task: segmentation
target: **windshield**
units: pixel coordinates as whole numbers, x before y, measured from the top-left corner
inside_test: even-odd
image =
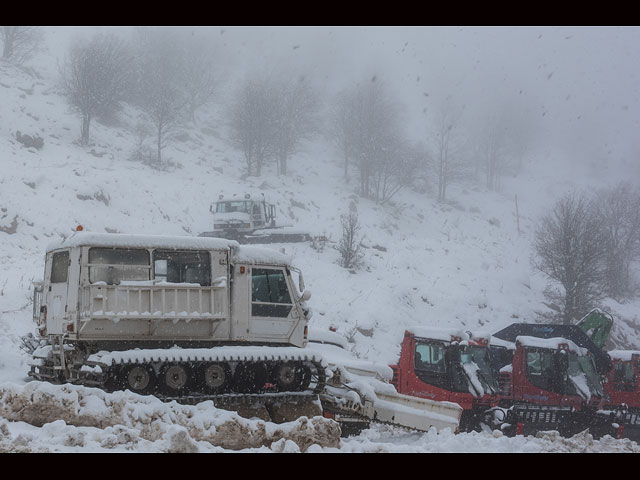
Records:
[[[496,393],[498,389],[497,382],[491,366],[489,348],[478,346],[463,346],[460,351],[459,361],[462,368],[461,371],[454,375],[454,382],[459,390],[466,390],[478,397],[485,395]]]
[[[250,213],[250,201],[225,201],[223,202],[216,202],[216,213],[224,213],[239,212]]]
[[[569,379],[568,386],[569,393],[576,394],[588,400],[592,395],[603,396],[603,391],[602,382],[596,370],[592,359],[590,355],[584,356],[580,356],[574,353],[569,353],[568,368],[568,375]]]

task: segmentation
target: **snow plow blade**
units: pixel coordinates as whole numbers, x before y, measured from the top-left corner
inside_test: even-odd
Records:
[[[260,244],[283,243],[299,243],[313,240],[313,236],[309,233],[296,231],[283,231],[259,230],[250,234],[226,233],[215,232],[211,231],[207,232],[202,232],[197,236],[204,237],[225,238],[230,240],[234,240],[241,244]]]
[[[454,432],[458,429],[463,409],[457,404],[449,402],[441,402],[398,394],[392,395],[377,393],[377,397],[372,406],[374,417],[386,423],[393,423],[417,430],[427,431],[434,426],[437,432],[448,427]]]
[[[243,238],[239,240],[239,243],[256,244],[279,243],[298,243],[312,240],[312,236],[308,233],[295,231],[284,231],[262,230],[260,231],[256,231],[249,235],[245,235]]]
[[[449,402],[440,402],[399,394],[375,393],[375,397],[351,398],[343,392],[336,392],[329,386],[327,393],[319,395],[321,400],[324,410],[342,417],[366,419],[373,422],[399,426],[414,430],[426,432],[433,428],[438,432],[449,427],[454,433],[458,429],[463,409],[459,405]]]

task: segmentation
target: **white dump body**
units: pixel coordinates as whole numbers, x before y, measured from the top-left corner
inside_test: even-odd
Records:
[[[296,289],[289,272],[289,258],[277,252],[250,246],[240,246],[236,241],[205,237],[183,237],[76,232],[71,237],[49,246],[46,257],[45,278],[41,302],[44,308],[38,319],[41,335],[63,335],[72,340],[90,341],[233,342],[288,344],[302,347],[306,342],[306,316],[300,294]],[[257,287],[277,283],[279,298],[274,297],[271,289]]]

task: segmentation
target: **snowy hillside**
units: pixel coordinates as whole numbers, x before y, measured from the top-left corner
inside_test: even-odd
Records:
[[[451,188],[449,204],[438,204],[431,193],[403,190],[384,207],[356,195],[356,185],[345,182],[339,154],[321,138],[310,142],[290,163],[290,173],[279,177],[270,165],[261,177],[244,178],[242,153],[229,146],[220,110],[213,105],[199,113],[199,121],[176,132],[163,155],[172,162],[164,171],[129,160],[138,140],[134,132],[139,112],[128,106],[111,125],[93,122],[91,146],[78,146],[80,122],[56,87],[55,69],[47,63],[25,70],[0,61],[0,279],[0,387],[3,398],[27,384],[27,356],[18,348],[20,336],[33,331],[31,315],[32,281],[42,278],[44,253],[48,243],[71,234],[78,224],[88,231],[195,236],[212,228],[209,207],[219,194],[261,189],[278,208],[278,221],[329,239],[321,246],[309,243],[271,245],[285,251],[304,272],[313,312],[311,327],[325,330],[332,326],[349,339],[352,350],[359,357],[389,364],[396,361],[404,329],[410,326],[448,326],[494,332],[514,322],[535,322],[537,312],[545,310],[542,293],[548,281],[531,267],[531,241],[537,218],[569,189],[613,183],[619,178],[592,177],[591,172],[562,171],[552,155],[528,160],[549,165],[547,176],[526,170],[515,178],[506,178],[499,194],[470,184]],[[435,438],[395,432],[404,440],[388,439],[393,429],[372,430],[359,440],[343,440],[342,451],[405,451],[410,444],[413,451],[556,451],[564,440],[544,438],[531,443],[471,435]],[[49,443],[58,444],[61,451],[80,451],[126,445],[125,430],[99,434],[90,424],[74,430],[71,424],[51,422],[39,433],[38,427],[0,421],[0,449],[8,436],[28,438],[33,451],[44,450]],[[333,248],[341,235],[340,216],[356,207],[361,222],[365,254],[363,267],[353,272],[338,266],[339,253]],[[607,301],[617,320],[612,336],[618,347],[640,349],[640,301],[623,305]],[[153,443],[165,432],[139,441],[141,451],[164,451],[172,445]],[[16,138],[21,135],[41,136],[43,148],[27,147]],[[300,450],[283,435],[274,450]],[[178,438],[183,432],[176,426],[168,438]],[[515,203],[516,194],[520,213],[518,233]],[[77,446],[72,443],[79,434],[87,439]],[[331,452],[335,445],[316,448]]]

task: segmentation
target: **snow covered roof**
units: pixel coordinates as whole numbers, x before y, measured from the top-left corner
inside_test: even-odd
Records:
[[[541,348],[557,350],[561,344],[565,344],[570,351],[577,353],[580,355],[587,355],[588,349],[580,347],[570,340],[561,337],[543,338],[528,336],[518,336],[515,340],[522,345],[528,347]]]
[[[491,342],[491,334],[487,332],[476,332],[466,331],[460,328],[447,328],[435,327],[416,326],[407,328],[407,331],[418,337],[443,341],[450,342],[452,337],[459,337],[463,342],[472,340],[476,341],[481,340],[488,342]]]
[[[512,342],[500,339],[496,337],[492,337],[491,340],[491,345],[494,346],[500,347],[504,347],[508,349],[513,350],[515,349],[515,344]]]
[[[99,233],[79,231],[74,233],[65,239],[50,243],[47,247],[47,251],[63,248],[83,246],[123,247],[136,248],[167,248],[178,249],[182,248],[197,249],[231,249],[233,261],[241,263],[278,265],[289,266],[292,261],[291,257],[276,250],[255,246],[240,245],[237,241],[210,237],[174,236],[131,234]]]
[[[634,354],[640,356],[640,351],[636,350],[613,350],[608,352],[612,359],[625,361],[631,361]]]
[[[63,248],[82,246],[124,247],[137,248],[172,248],[177,249],[182,248],[205,249],[228,249],[239,245],[236,241],[209,237],[175,236],[108,233],[101,233],[80,231],[74,233],[65,239],[50,243],[47,248],[47,251]]]
[[[292,263],[292,257],[275,250],[269,248],[254,246],[241,245],[233,249],[232,258],[232,262],[252,264],[268,264],[286,266],[290,266]]]
[[[447,328],[433,327],[415,326],[413,327],[408,327],[407,331],[411,333],[417,337],[421,337],[425,338],[450,342],[453,335],[459,337],[463,340],[469,340],[469,334],[460,328]]]
[[[215,202],[228,201],[234,201],[255,200],[262,201],[266,198],[263,192],[257,191],[245,191],[247,192],[228,194],[222,194],[215,198]]]

